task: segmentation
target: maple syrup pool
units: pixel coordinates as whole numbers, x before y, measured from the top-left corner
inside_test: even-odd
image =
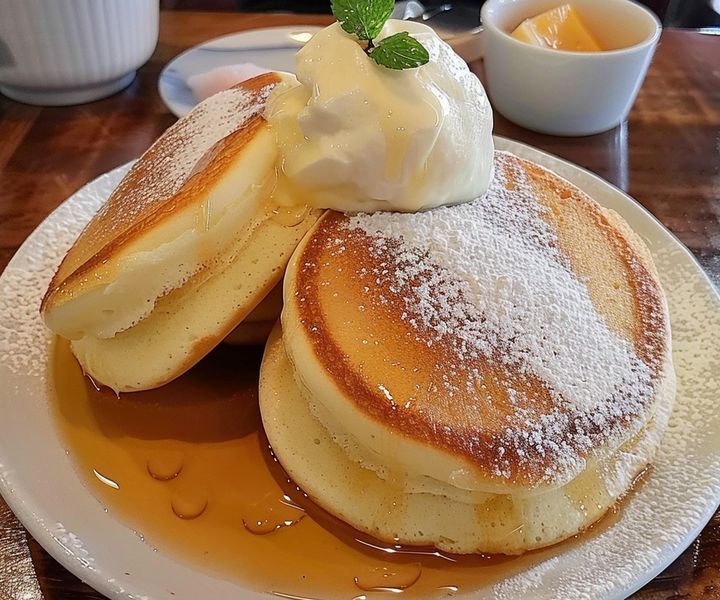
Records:
[[[262,349],[221,345],[188,373],[159,389],[117,396],[108,390],[97,390],[83,374],[66,341],[57,340],[52,352],[51,391],[54,415],[68,451],[87,486],[112,516],[126,524],[161,552],[198,569],[284,598],[383,598],[391,591],[413,598],[437,598],[480,590],[558,554],[575,540],[518,557],[449,555],[430,548],[401,547],[378,541],[336,519],[311,502],[289,479],[273,456],[262,429],[257,399],[257,380]],[[585,536],[594,535],[618,519],[610,515]]]

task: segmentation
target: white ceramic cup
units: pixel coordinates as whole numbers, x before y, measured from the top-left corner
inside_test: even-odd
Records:
[[[495,109],[510,120],[526,128],[543,133],[567,136],[591,135],[612,129],[626,119],[641,86],[661,32],[661,23],[651,11],[631,0],[572,0],[573,6],[605,50],[601,52],[572,52],[536,47],[513,38],[508,34],[525,19],[562,4],[565,0],[487,0],[480,11],[483,25],[484,59],[489,95]]]
[[[132,83],[137,68],[146,62],[154,50],[158,37],[159,0],[0,0],[0,92],[18,101],[41,105],[64,105],[84,103],[113,94]]]

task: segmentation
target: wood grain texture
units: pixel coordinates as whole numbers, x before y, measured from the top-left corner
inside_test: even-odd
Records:
[[[715,284],[720,286],[720,38],[673,30],[664,32],[648,77],[627,123],[613,131],[588,138],[561,138],[531,133],[496,115],[496,133],[534,145],[594,171],[636,198],[691,249]],[[159,45],[150,61],[139,70],[138,78],[128,89],[108,99],[77,107],[41,108],[22,105],[0,97],[0,270],[4,267],[29,233],[62,201],[91,179],[139,155],[175,120],[161,102],[155,85],[161,68],[177,53],[208,38],[244,29],[292,24],[329,24],[328,16],[186,13],[162,13]],[[29,536],[0,499],[0,600],[99,600],[103,598],[61,567]],[[693,544],[664,572],[634,596],[638,600],[674,598],[720,598],[720,512],[716,514]],[[482,77],[482,63],[473,63],[472,68]]]
[[[42,600],[43,596],[34,568],[24,529],[17,522],[14,516],[4,502],[0,498],[0,598],[4,599]]]

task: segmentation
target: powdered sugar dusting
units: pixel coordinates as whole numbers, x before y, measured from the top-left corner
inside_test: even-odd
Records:
[[[444,340],[452,345],[461,362],[481,356],[496,357],[513,370],[533,375],[546,384],[558,408],[536,421],[520,407],[529,403],[520,401],[502,440],[498,440],[496,474],[509,477],[511,457],[503,457],[506,447],[515,449],[514,455],[524,457],[527,449],[534,454],[552,456],[558,470],[547,470],[542,478],[551,482],[558,474],[583,467],[581,455],[604,442],[618,443],[645,423],[641,417],[654,395],[650,368],[635,353],[632,343],[614,332],[594,307],[586,286],[573,272],[558,247],[556,232],[543,217],[543,207],[536,200],[526,173],[503,153],[497,153],[495,178],[487,195],[475,202],[413,214],[387,213],[361,214],[349,218],[348,228],[369,234],[378,265],[369,276],[405,302],[404,320],[418,331],[428,345]],[[468,391],[482,387],[482,374],[475,369],[467,383]],[[523,391],[507,389],[511,402]]]
[[[58,545],[59,544],[64,552],[80,563],[84,569],[93,569],[94,558],[92,557],[84,546],[83,542],[75,533],[67,530],[63,523],[57,522],[50,532]]]
[[[259,89],[252,89],[243,84],[216,94],[195,107],[191,113],[174,124],[143,154],[136,168],[131,170],[99,211],[88,229],[83,232],[83,243],[75,246],[67,256],[61,268],[62,279],[68,275],[104,246],[161,206],[172,199],[193,174],[205,155],[221,140],[244,126],[251,118],[264,110],[265,102],[275,83],[269,83]]]
[[[72,196],[72,202],[66,202],[53,212],[46,220],[23,244],[23,260],[13,259],[2,275],[2,285],[0,289],[0,364],[9,368],[10,372],[40,376],[44,375],[51,335],[44,325],[39,312],[41,299],[62,257],[80,232],[130,168],[130,163],[94,180]],[[28,290],[34,290],[33,298],[28,298]]]
[[[249,118],[263,110],[265,101],[272,87],[268,85],[261,89],[257,96],[243,87],[234,87],[212,96],[193,109],[191,117],[181,119],[168,129],[160,140],[164,152],[153,155],[153,161],[143,167],[153,174],[150,184],[139,190],[141,197],[140,206],[146,198],[153,199],[166,197],[177,192],[196,167],[197,162],[214,144],[240,128]]]
[[[515,598],[528,597],[533,597],[543,585],[543,577],[557,568],[559,560],[556,556],[551,558],[536,565],[525,571],[521,579],[511,585],[504,582],[497,585],[495,591],[499,597],[511,597]],[[511,588],[512,596],[507,596],[506,591],[507,586]]]

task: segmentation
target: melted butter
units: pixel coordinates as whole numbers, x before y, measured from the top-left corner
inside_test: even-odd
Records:
[[[413,598],[440,598],[457,593],[472,593],[556,555],[573,542],[516,557],[448,555],[431,548],[407,547],[378,541],[349,527],[312,503],[288,477],[274,457],[262,432],[257,401],[257,378],[261,349],[222,346],[181,378],[159,389],[116,397],[114,393],[97,389],[82,374],[66,342],[60,340],[54,347],[52,391],[54,415],[69,452],[88,487],[109,512],[158,549],[201,570],[244,583],[284,598],[354,598],[371,600],[391,591]],[[389,482],[387,510],[401,509],[400,482]],[[592,531],[601,531],[618,519],[616,514]]]
[[[311,209],[310,205],[306,203],[306,197],[305,192],[296,186],[283,172],[281,160],[275,166],[273,175],[268,185],[268,199],[266,203],[266,217],[284,227],[292,228],[297,226],[303,222],[309,214]]]
[[[305,205],[304,206],[288,207],[279,206],[273,209],[271,218],[278,223],[286,227],[294,227],[303,222],[309,213],[309,206]]]

